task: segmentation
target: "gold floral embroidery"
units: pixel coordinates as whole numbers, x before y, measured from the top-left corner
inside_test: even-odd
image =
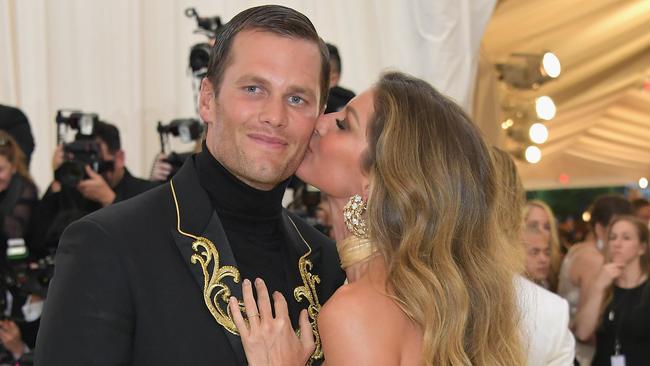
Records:
[[[228,305],[228,301],[231,296],[231,289],[222,281],[226,278],[231,277],[235,283],[239,283],[240,279],[240,274],[237,268],[233,266],[219,266],[219,254],[211,240],[200,237],[192,243],[192,249],[198,253],[191,255],[191,264],[199,263],[203,273],[204,279],[204,288],[203,290],[205,303],[215,320],[227,330],[235,335],[239,334],[231,315]],[[214,261],[213,269],[212,273],[209,272],[210,261]],[[225,305],[226,311],[221,307],[221,304]],[[244,307],[241,303],[239,307]],[[199,252],[202,248],[203,252]]]
[[[321,282],[320,277],[311,273],[313,266],[312,262],[308,259],[312,251],[310,246],[303,237],[293,221],[289,218],[296,231],[309,250],[299,259],[299,270],[303,284],[303,286],[299,286],[294,289],[294,296],[297,302],[301,302],[303,298],[309,302],[308,311],[313,333],[315,338],[316,348],[311,357],[311,361],[319,359],[323,357],[320,335],[317,326],[316,320],[321,308],[316,289],[316,285]]]
[[[231,295],[231,290],[222,280],[231,277],[234,283],[240,283],[240,274],[237,268],[230,266],[220,266],[219,259],[219,253],[214,244],[209,239],[183,232],[180,227],[180,217],[179,208],[173,182],[174,181],[170,181],[171,188],[176,208],[177,218],[177,229],[179,233],[193,239],[192,248],[195,253],[191,257],[191,263],[196,265],[197,261],[201,267],[204,278],[204,284],[203,293],[205,305],[218,323],[231,333],[239,335],[237,328],[232,318],[228,305],[228,301]],[[244,311],[243,303],[240,303],[240,308]],[[210,265],[212,261],[212,271],[210,271]]]
[[[191,264],[200,264],[204,278],[204,284],[203,293],[206,306],[217,322],[228,331],[236,335],[239,333],[233,320],[228,305],[228,301],[231,295],[231,289],[222,281],[227,278],[232,278],[234,283],[240,283],[240,272],[235,266],[220,266],[219,259],[219,253],[214,244],[207,238],[193,235],[182,231],[180,225],[180,212],[174,185],[172,180],[170,184],[176,209],[177,219],[177,231],[181,234],[193,239],[192,248],[195,253],[191,257]],[[317,327],[316,320],[321,308],[316,289],[316,285],[321,282],[319,276],[311,273],[313,266],[312,262],[308,259],[312,252],[311,247],[306,241],[291,218],[289,219],[308,250],[299,260],[298,265],[303,285],[294,288],[294,296],[297,302],[301,302],[305,298],[309,304],[307,309],[316,343],[316,348],[311,357],[310,363],[314,360],[321,359],[323,355],[320,337]],[[244,304],[240,302],[240,309],[245,312]]]

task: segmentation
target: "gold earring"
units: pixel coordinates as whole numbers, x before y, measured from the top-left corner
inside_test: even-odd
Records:
[[[370,258],[377,252],[377,248],[373,245],[369,238],[367,225],[363,216],[366,210],[367,205],[360,195],[353,195],[343,209],[344,221],[348,229],[353,235],[338,241],[337,242],[337,249],[341,263],[341,267],[345,269],[355,264],[366,261]]]
[[[358,238],[368,238],[368,229],[363,215],[366,211],[367,205],[360,195],[355,195],[350,198],[348,202],[344,207],[343,214],[344,212],[344,221],[349,231]]]

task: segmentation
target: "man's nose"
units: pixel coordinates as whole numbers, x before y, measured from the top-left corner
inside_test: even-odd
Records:
[[[281,98],[269,98],[264,105],[262,110],[260,113],[260,120],[274,127],[281,127],[286,125],[287,120],[286,105]]]

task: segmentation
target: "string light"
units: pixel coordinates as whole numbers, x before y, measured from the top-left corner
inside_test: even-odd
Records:
[[[532,142],[538,144],[542,144],[546,142],[548,138],[549,134],[548,135],[548,130],[544,124],[540,123],[534,123],[529,130],[529,136]]]
[[[643,177],[639,179],[638,184],[641,189],[646,189],[648,186],[648,179],[645,177]]]
[[[535,101],[535,107],[536,113],[538,117],[544,120],[550,120],[554,118],[556,113],[556,107],[552,99],[548,96],[539,96]]]
[[[542,62],[541,72],[546,75],[552,78],[556,78],[560,75],[561,71],[561,65],[559,60],[557,56],[551,52],[547,52],[543,55]]]
[[[541,150],[536,146],[530,146],[526,148],[525,153],[525,157],[526,161],[532,164],[536,164],[537,163],[541,160],[542,156]]]

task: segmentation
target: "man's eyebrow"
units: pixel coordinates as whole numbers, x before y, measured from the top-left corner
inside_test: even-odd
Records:
[[[313,90],[299,86],[291,86],[287,89],[289,90],[289,94],[300,94],[305,95],[311,98],[315,98],[315,94]]]
[[[250,82],[255,84],[259,84],[264,86],[268,86],[269,85],[269,81],[263,78],[256,75],[250,74],[246,74],[239,77],[236,81],[236,83],[246,83]]]

